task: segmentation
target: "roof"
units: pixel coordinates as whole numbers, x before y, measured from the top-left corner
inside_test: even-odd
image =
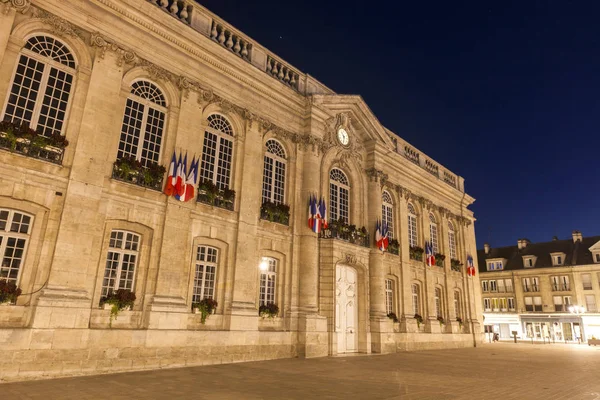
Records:
[[[503,270],[515,270],[524,269],[523,256],[531,255],[538,257],[533,268],[546,268],[553,267],[551,253],[565,253],[565,258],[564,263],[559,267],[570,266],[588,265],[594,263],[592,254],[588,249],[600,241],[600,236],[595,236],[591,237],[584,237],[582,241],[574,242],[572,238],[539,243],[529,243],[526,247],[519,250],[518,245],[496,248],[491,248],[487,255],[484,249],[477,250],[478,266],[480,272],[487,272],[486,260],[502,258],[507,260]]]

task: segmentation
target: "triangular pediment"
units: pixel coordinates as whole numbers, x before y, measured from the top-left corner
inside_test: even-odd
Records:
[[[597,242],[589,248],[589,251],[593,253],[594,252],[600,252],[600,241]]]

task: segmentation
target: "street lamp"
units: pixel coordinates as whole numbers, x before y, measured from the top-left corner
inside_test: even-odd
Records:
[[[581,315],[585,312],[585,308],[582,306],[578,306],[574,305],[576,306],[571,306],[568,308],[570,313],[578,316],[580,320],[579,331],[579,336],[577,336],[578,342],[580,345],[581,341],[582,331],[583,325],[583,321],[581,317]]]

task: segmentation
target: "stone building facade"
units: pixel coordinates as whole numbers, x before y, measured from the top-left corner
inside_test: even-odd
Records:
[[[531,243],[526,239],[519,239],[516,245],[498,248],[491,247],[487,244],[478,253],[485,326],[490,333],[497,333],[501,339],[511,340],[515,331],[520,339],[544,342],[584,343],[594,337],[600,339],[600,314],[598,306],[600,299],[600,236],[584,237],[580,231],[573,231],[572,238],[561,240],[555,238],[550,242]]]
[[[0,91],[2,130],[0,137],[0,233],[2,258],[0,279],[17,284],[22,291],[15,304],[0,305],[0,379],[96,373],[289,357],[318,357],[348,352],[385,353],[405,350],[473,346],[481,337],[481,307],[479,283],[458,264],[476,249],[472,212],[466,208],[475,200],[464,192],[464,181],[382,126],[359,95],[338,95],[312,77],[302,73],[200,5],[189,0],[0,0]],[[174,152],[198,160],[199,194],[188,202],[163,194],[166,177],[156,166],[168,167]],[[317,235],[306,224],[310,196],[325,199],[330,227]],[[103,296],[119,289],[131,290],[137,297],[132,307],[111,318],[111,311],[101,306]],[[373,240],[376,222],[384,217],[396,241],[386,253],[377,250]],[[202,324],[192,305],[205,297],[218,301],[216,311]],[[433,240],[440,266],[425,267],[419,248]],[[258,306],[272,303],[280,307],[276,318],[260,318]],[[395,313],[398,323],[386,316]]]

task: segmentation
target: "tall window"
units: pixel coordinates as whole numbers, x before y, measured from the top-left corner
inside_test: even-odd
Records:
[[[348,178],[340,169],[335,168],[330,171],[330,221],[343,220],[347,225],[349,222],[349,190],[350,190]]]
[[[219,114],[213,114],[208,117],[208,125],[205,132],[202,159],[200,173],[200,179],[211,181],[220,189],[227,189],[230,185],[232,163],[233,149],[233,128],[227,119]]]
[[[482,290],[484,292],[489,292],[489,281],[485,280],[483,280],[482,282],[481,280]]]
[[[507,303],[509,311],[514,311],[515,309],[515,305],[514,298],[508,298],[507,301]]]
[[[565,311],[563,308],[563,300],[562,296],[553,296],[555,310],[556,312],[560,312]]]
[[[457,259],[456,242],[456,240],[454,226],[452,222],[448,221],[448,241],[450,258],[453,259]]]
[[[436,287],[434,292],[435,296],[435,309],[436,315],[437,317],[441,317],[443,312],[442,305],[442,292],[441,288]]]
[[[551,279],[552,287],[553,291],[570,291],[569,278],[567,275],[562,275],[560,276],[552,276]]]
[[[382,222],[386,222],[388,229],[388,235],[391,240],[394,236],[393,233],[393,203],[392,196],[385,190],[382,195]]]
[[[386,279],[385,282],[386,308],[387,314],[393,313],[394,311],[393,303],[394,295],[394,284],[393,280],[390,279]]]
[[[20,273],[25,254],[27,242],[28,242],[32,223],[32,217],[24,213],[18,211],[7,209],[0,209],[0,254],[2,257],[2,263],[0,267],[0,280],[11,281],[17,283],[19,278]]]
[[[285,195],[286,156],[283,146],[278,142],[274,140],[268,140],[266,143],[266,152],[264,158],[263,180],[262,201],[265,202],[272,202],[276,204],[284,203]]]
[[[192,299],[192,303],[197,303],[206,298],[214,299],[215,295],[215,288],[216,274],[218,263],[218,249],[212,247],[200,245],[197,249],[195,271],[193,291]]]
[[[414,247],[418,245],[417,230],[417,214],[413,205],[410,202],[408,205],[408,230],[409,246]]]
[[[158,163],[160,159],[160,151],[165,127],[166,103],[165,97],[158,87],[148,81],[137,81],[132,84],[132,88],[127,100],[123,120],[117,158],[132,157],[141,162],[142,166],[147,167],[152,163]]]
[[[596,296],[592,294],[590,295],[585,295],[586,303],[586,311],[591,312],[597,312],[596,302],[595,297]]]
[[[40,134],[46,137],[63,132],[65,118],[72,89],[76,65],[73,55],[65,45],[51,37],[45,36],[34,36],[28,40],[21,52],[16,70],[12,79],[11,89],[2,119],[11,121],[18,124],[26,123]]]
[[[420,314],[420,296],[419,285],[417,284],[412,284],[412,305],[414,314]]]
[[[109,243],[109,249],[107,257],[101,295],[106,296],[109,292],[123,289],[134,290],[134,274],[139,254],[140,236],[134,233],[120,230],[112,230]]]
[[[260,286],[259,301],[259,305],[265,305],[275,303],[276,278],[277,276],[277,260],[272,258],[266,258],[263,260],[267,262],[267,268],[265,271],[261,271],[260,276]]]
[[[460,296],[460,292],[456,291],[454,291],[454,306],[455,314],[457,318],[462,318],[461,305]]]
[[[489,298],[485,298],[483,299],[484,305],[484,310],[487,311],[491,311],[491,307],[492,307],[491,303],[491,299]]]
[[[433,253],[439,253],[438,242],[438,232],[436,219],[434,215],[430,213],[429,217],[430,221],[430,240],[432,248]]]
[[[581,275],[583,287],[584,290],[591,290],[592,288],[592,278],[591,274],[587,273]]]

